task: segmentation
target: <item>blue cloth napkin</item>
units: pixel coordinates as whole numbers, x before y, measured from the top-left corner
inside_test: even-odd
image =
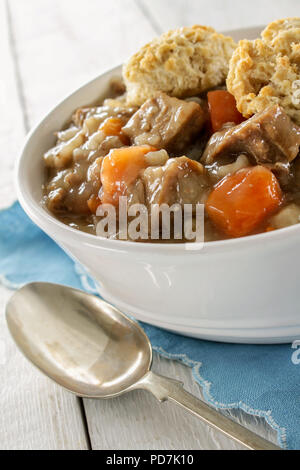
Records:
[[[179,361],[192,368],[194,379],[203,387],[204,399],[215,407],[225,409],[241,409],[252,415],[264,417],[271,427],[277,431],[279,445],[287,449],[300,449],[300,365],[291,360],[296,351],[289,345],[244,345],[209,342],[180,336],[143,323],[143,327],[150,338],[153,348],[164,357]],[[33,281],[47,281],[64,284],[96,293],[96,285],[82,267],[75,264],[55,243],[30,221],[17,202],[10,208],[0,212],[0,281],[12,289]]]

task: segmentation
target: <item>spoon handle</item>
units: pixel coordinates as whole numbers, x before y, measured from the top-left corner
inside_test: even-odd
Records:
[[[281,450],[280,448],[249,430],[217,411],[213,408],[191,394],[184,389],[182,383],[173,379],[161,376],[150,371],[138,384],[137,388],[141,388],[150,392],[161,402],[169,400],[175,403],[199,418],[206,423],[230,437],[250,450]]]

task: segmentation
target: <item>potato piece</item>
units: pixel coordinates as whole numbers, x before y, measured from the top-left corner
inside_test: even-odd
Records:
[[[292,203],[283,208],[275,215],[270,219],[270,226],[275,229],[278,229],[286,227],[297,224],[300,222],[300,207],[294,203]]]

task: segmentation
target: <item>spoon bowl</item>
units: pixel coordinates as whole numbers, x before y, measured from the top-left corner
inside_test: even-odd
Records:
[[[33,283],[18,290],[7,305],[7,322],[12,336],[25,356],[45,374],[63,387],[81,397],[96,398],[103,398],[115,396],[127,391],[149,371],[152,361],[152,348],[147,336],[138,325],[112,306],[97,297],[72,288],[48,283]]]

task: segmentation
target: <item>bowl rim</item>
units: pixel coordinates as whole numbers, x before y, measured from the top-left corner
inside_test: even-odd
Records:
[[[25,191],[24,184],[22,177],[22,170],[26,162],[25,157],[40,128],[46,124],[49,118],[56,110],[62,106],[81,90],[89,87],[96,82],[102,77],[120,71],[122,65],[118,65],[103,72],[81,86],[69,94],[48,112],[44,116],[32,129],[27,136],[14,166],[14,181],[18,199],[21,205],[29,217],[44,231],[53,236],[52,229],[57,234],[64,238],[68,237],[82,244],[115,251],[126,251],[171,253],[181,254],[189,252],[194,254],[203,252],[207,253],[234,250],[261,246],[263,244],[278,243],[294,235],[300,234],[300,224],[291,226],[265,233],[250,235],[244,237],[213,241],[205,242],[201,249],[197,248],[195,243],[165,243],[137,242],[122,240],[109,239],[92,234],[87,233],[71,227],[62,222],[44,208],[41,203],[36,201],[31,192]]]

